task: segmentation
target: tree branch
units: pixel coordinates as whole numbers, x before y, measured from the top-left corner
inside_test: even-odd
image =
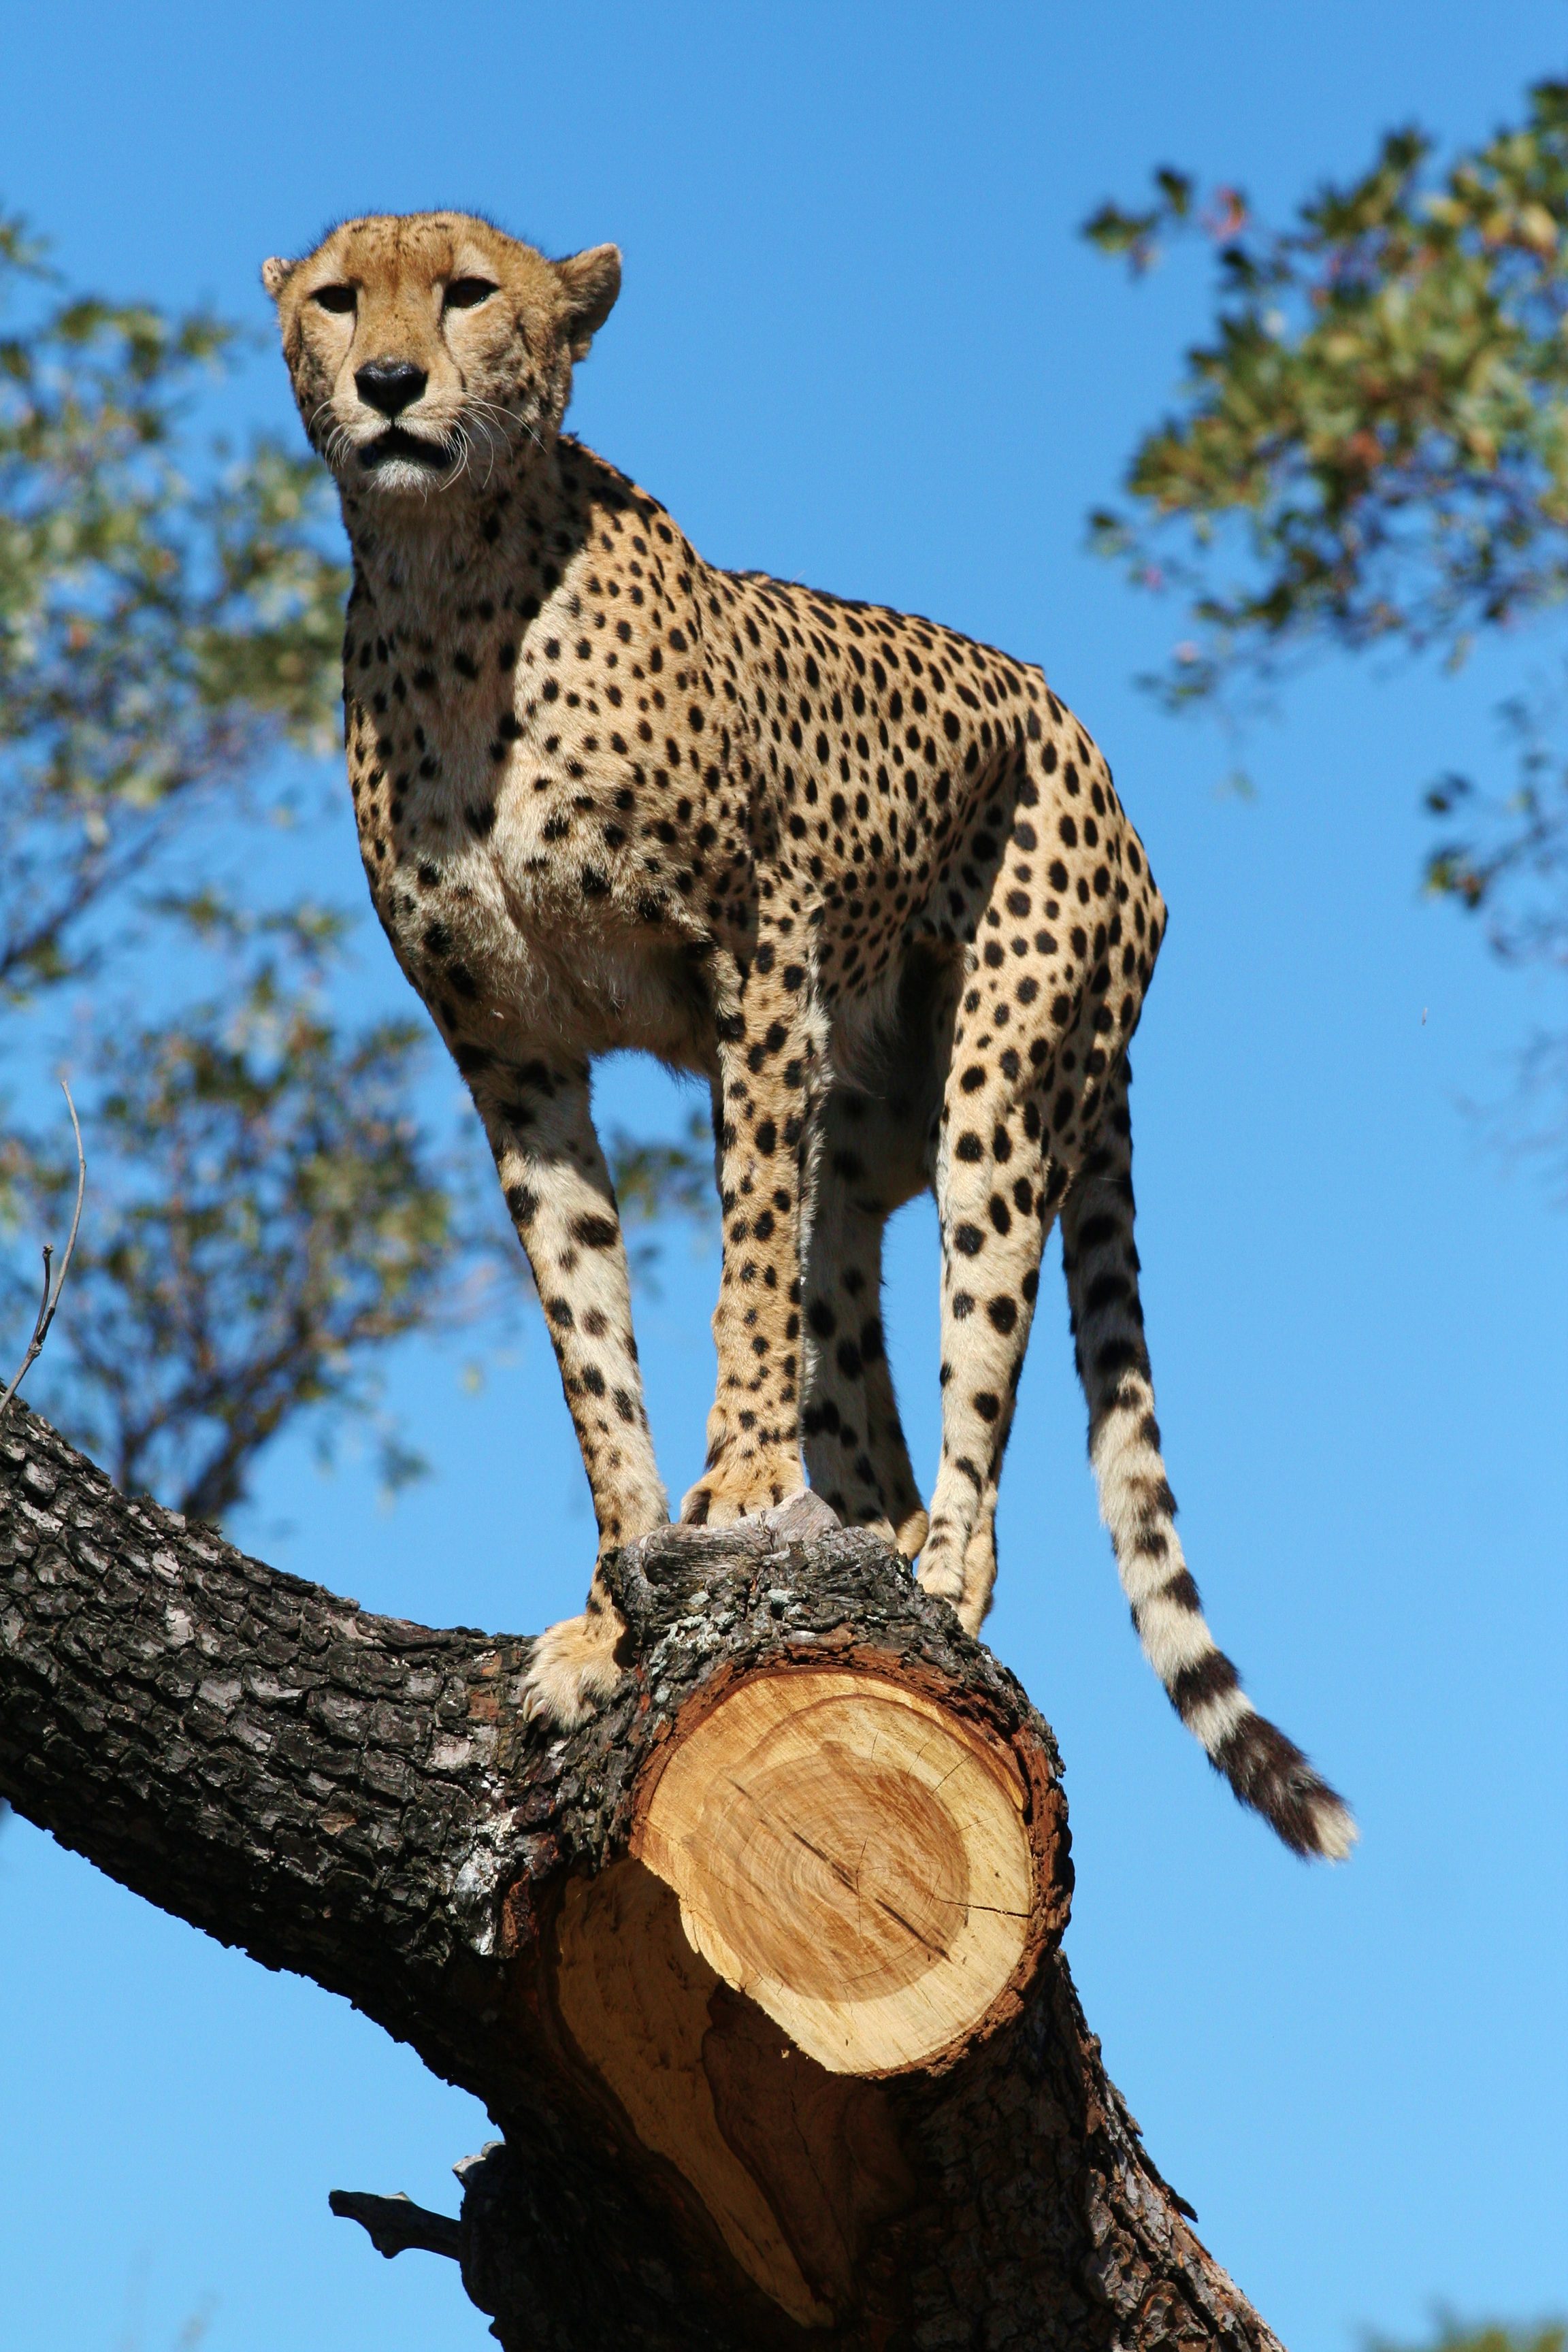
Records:
[[[384,1619],[237,1553],[211,1530],[120,1495],[41,1420],[21,1410],[0,1434],[0,1797],[166,1910],[344,1995],[487,2104],[505,2140],[464,2165],[460,2224],[361,2191],[333,2200],[375,2238],[458,2253],[466,2287],[509,2352],[676,2352],[1009,2344],[1110,2352],[1171,2344],[1278,2352],[1275,2339],[1198,2242],[1101,2065],[1058,1948],[1072,1882],[1053,1740],[1015,1681],[868,1535],[837,1529],[814,1499],[773,1525],[662,1532],[620,1554],[610,1573],[628,1629],[624,1685],[604,1714],[569,1738],[546,1739],[521,1714],[527,1642]],[[831,1850],[837,1814],[887,1805],[887,1833],[872,1874],[858,1828],[847,1863]],[[1026,1895],[997,1905],[984,1874],[1006,1846]],[[865,2054],[889,2019],[927,2054]],[[712,1801],[700,1836],[681,1846],[682,1808]]]

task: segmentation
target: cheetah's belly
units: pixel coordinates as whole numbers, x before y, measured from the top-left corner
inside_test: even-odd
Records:
[[[678,949],[608,922],[590,929],[579,923],[576,928],[517,933],[523,953],[510,961],[508,997],[531,1033],[553,1035],[568,1049],[591,1057],[624,1049],[648,1052],[675,1067],[713,1078],[718,1074],[716,1042],[711,1013]]]

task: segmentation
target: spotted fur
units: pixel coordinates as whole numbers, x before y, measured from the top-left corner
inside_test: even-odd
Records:
[[[468,215],[353,220],[302,261],[265,266],[303,424],[337,480],[356,566],[344,646],[347,761],[371,896],[395,952],[468,1082],[544,1308],[607,1550],[666,1520],[637,1361],[622,1228],[589,1108],[595,1057],[635,1046],[710,1083],[724,1241],[706,1465],[682,1516],[713,1524],[782,1504],[809,1478],[844,1519],[885,1529],[973,1630],[991,1602],[996,1492],[1049,1224],[1059,1214],[1101,1504],[1144,1647],[1177,1707],[1236,1790],[1300,1850],[1342,1854],[1354,1833],[1342,1803],[1244,1697],[1208,1632],[1174,1532],[1142,1337],[1132,1233],[1126,1059],[1166,915],[1101,753],[1037,669],[931,623],[704,562],[658,502],[560,430],[573,374],[619,289],[614,247],[555,263]],[[941,1222],[942,1449],[929,1518],[913,1478],[887,1364],[879,1307],[885,1220],[929,1186]],[[584,1615],[542,1637],[531,1668],[535,1708],[567,1725],[614,1686],[619,1623],[597,1573]]]

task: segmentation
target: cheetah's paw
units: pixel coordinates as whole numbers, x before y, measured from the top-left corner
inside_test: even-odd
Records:
[[[798,1460],[784,1454],[771,1457],[758,1454],[711,1466],[683,1498],[679,1524],[717,1528],[758,1516],[785,1505],[805,1488]]]
[[[930,1530],[929,1516],[923,1507],[917,1506],[896,1529],[893,1538],[896,1547],[907,1560],[915,1561],[924,1548]]]
[[[615,1654],[625,1627],[615,1611],[604,1608],[553,1624],[536,1638],[524,1685],[523,1710],[527,1718],[565,1732],[579,1727],[612,1696],[622,1674]]]

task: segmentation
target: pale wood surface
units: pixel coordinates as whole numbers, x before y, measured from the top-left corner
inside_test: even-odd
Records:
[[[1005,1990],[1023,1958],[1036,1894],[1034,1860],[1023,1819],[1025,1790],[1008,1756],[913,1688],[868,1675],[804,1669],[758,1675],[735,1686],[671,1753],[641,1814],[632,1851],[678,1895],[686,1936],[721,1979],[754,2001],[801,2049],[831,2072],[868,2076],[921,2065],[972,2037]]]
[[[570,1883],[556,1927],[555,2007],[581,2055],[615,2095],[645,2147],[671,2165],[692,2188],[741,2268],[800,2326],[825,2327],[855,2292],[857,2268],[874,2228],[908,2205],[914,2187],[879,2085],[828,2073],[799,2050],[758,2008],[729,1989],[685,1935],[673,1892],[640,1863],[624,1857],[596,1877]]]

